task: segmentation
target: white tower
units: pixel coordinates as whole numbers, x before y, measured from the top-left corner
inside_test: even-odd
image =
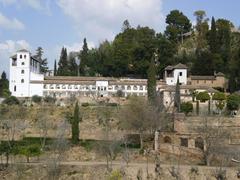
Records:
[[[14,55],[15,56],[10,57],[10,76],[9,89],[13,96],[20,97],[30,97],[34,95],[37,95],[42,96],[43,94],[43,81],[44,77],[40,72],[40,63],[36,58],[32,57],[30,52],[24,49],[19,51]]]
[[[164,77],[167,85],[176,85],[178,78],[179,80],[180,85],[186,85],[187,83],[187,66],[183,64],[178,64],[175,66],[168,66],[165,68],[165,72]]]

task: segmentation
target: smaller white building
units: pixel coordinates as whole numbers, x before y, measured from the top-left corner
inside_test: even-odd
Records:
[[[180,85],[187,85],[187,66],[183,64],[180,63],[175,66],[168,66],[165,68],[164,79],[165,80],[167,85],[176,85],[178,78],[179,80]]]
[[[41,62],[37,59],[32,56],[30,52],[24,49],[17,51],[17,53],[11,57],[10,58],[10,72],[9,85],[9,89],[13,96],[20,97],[31,97],[35,95],[43,96],[43,84],[44,76],[40,71],[40,66]]]

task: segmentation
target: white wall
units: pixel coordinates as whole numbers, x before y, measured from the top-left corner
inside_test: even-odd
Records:
[[[179,76],[179,83],[186,85],[187,83],[187,69],[174,69],[173,72],[173,77],[166,77],[166,81],[167,85],[176,85],[178,78]],[[180,73],[182,73],[182,76],[180,76]]]

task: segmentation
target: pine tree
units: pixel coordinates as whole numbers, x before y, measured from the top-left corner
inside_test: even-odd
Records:
[[[7,76],[5,71],[4,70],[1,76],[1,80],[7,80]]]
[[[82,50],[80,53],[80,61],[81,59],[80,66],[80,73],[81,75],[85,75],[87,73],[86,70],[88,63],[88,51],[89,51],[86,38],[84,38]]]
[[[156,100],[156,72],[154,59],[153,58],[149,66],[148,71],[148,79],[147,83],[148,89],[148,98],[151,103],[154,103]]]
[[[122,32],[123,32],[131,28],[131,26],[128,20],[126,19],[123,23],[122,28]]]
[[[211,26],[210,34],[209,39],[209,41],[210,51],[215,54],[216,53],[218,52],[218,47],[217,36],[216,25],[214,17],[212,17]]]
[[[79,140],[79,135],[80,131],[79,128],[79,124],[82,120],[82,116],[81,118],[79,108],[78,102],[76,102],[74,110],[74,112],[73,116],[71,120],[72,130],[72,142],[73,144],[77,144]]]
[[[42,73],[46,73],[48,70],[48,63],[47,58],[44,58],[43,60],[43,54],[44,52],[42,47],[38,47],[36,51],[36,55],[35,56],[41,63],[40,68],[40,70]]]
[[[179,78],[178,78],[175,90],[174,105],[178,113],[179,111],[180,113],[180,106],[181,102],[180,97],[180,89]]]
[[[57,76],[57,63],[55,58],[54,65],[54,76]]]
[[[58,63],[58,68],[57,75],[60,76],[68,76],[69,74],[69,69],[67,55],[67,49],[63,47],[61,52],[60,59]]]

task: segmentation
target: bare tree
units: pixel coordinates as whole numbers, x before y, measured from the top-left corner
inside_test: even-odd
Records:
[[[203,122],[196,130],[204,140],[204,148],[203,152],[204,156],[204,163],[209,166],[211,158],[215,155],[218,154],[218,155],[223,154],[227,155],[228,154],[225,150],[224,145],[224,140],[229,139],[229,134],[223,127],[221,120],[219,118],[217,124],[210,124],[209,120],[207,117],[203,117]]]
[[[66,133],[66,131],[69,125],[65,119],[59,126],[58,129],[55,140],[50,148],[52,151],[52,157],[47,159],[46,161],[48,176],[49,179],[53,180],[58,179],[58,177],[60,173],[60,164],[64,157],[64,154],[67,149],[68,149],[69,145],[69,144],[66,138],[65,139]]]

